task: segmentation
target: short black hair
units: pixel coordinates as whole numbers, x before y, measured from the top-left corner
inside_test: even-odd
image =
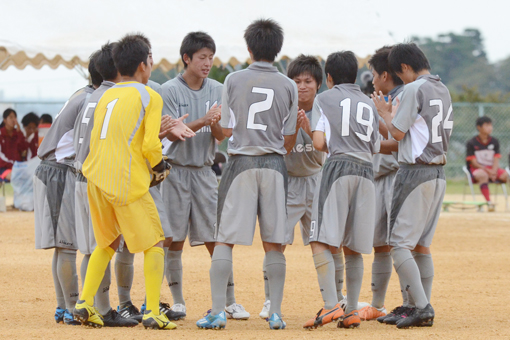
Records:
[[[321,65],[318,59],[314,56],[306,55],[301,54],[288,65],[287,72],[287,76],[292,79],[303,74],[310,74],[315,80],[319,88],[322,83],[323,79],[323,73]]]
[[[402,64],[409,65],[415,73],[417,73],[423,70],[431,70],[430,64],[427,58],[421,49],[414,43],[402,43],[393,46],[389,54],[388,58],[391,69],[398,73],[402,73]]]
[[[46,113],[44,114],[42,114],[40,118],[40,124],[51,124],[53,123],[53,119],[51,115]]]
[[[7,108],[3,113],[3,119],[5,119],[12,113],[14,113],[17,118],[17,114],[15,110],[11,108]]]
[[[373,69],[381,76],[385,71],[390,75],[393,81],[394,85],[402,85],[403,81],[396,75],[395,71],[391,68],[389,64],[388,57],[393,46],[384,46],[376,51],[368,61],[369,66]]]
[[[215,55],[216,51],[216,46],[214,41],[212,37],[208,34],[204,32],[199,31],[188,33],[184,38],[181,44],[180,51],[181,58],[184,64],[184,67],[187,68],[187,64],[184,60],[184,53],[192,60],[194,54],[198,51],[203,48],[207,48],[211,50]]]
[[[135,74],[140,63],[142,62],[146,65],[148,56],[150,52],[150,45],[147,44],[148,39],[141,33],[129,34],[123,37],[113,48],[113,58],[115,66],[121,75],[131,77]]]
[[[477,118],[476,123],[477,128],[479,125],[480,127],[487,123],[492,124],[492,119],[486,116],[482,116],[482,117]]]
[[[107,42],[106,44],[102,46],[100,50],[96,52],[95,59],[95,67],[103,79],[104,80],[112,81],[117,77],[118,73],[117,69],[115,66],[113,59],[113,48],[115,47],[116,43]]]
[[[325,71],[326,75],[330,75],[332,77],[334,85],[346,83],[355,84],[358,70],[358,63],[356,57],[353,52],[349,51],[342,51],[330,54],[327,59],[325,66]]]
[[[21,122],[23,126],[24,127],[28,126],[30,123],[34,123],[37,127],[39,124],[40,118],[33,112],[29,112],[23,117]]]
[[[103,80],[103,78],[96,68],[96,61],[99,51],[96,51],[90,56],[89,61],[88,69],[90,76],[92,84],[98,87],[100,86]]]
[[[282,27],[275,21],[271,19],[260,19],[253,22],[246,28],[244,37],[248,47],[253,55],[255,61],[265,60],[271,62],[273,62],[280,51],[282,47],[284,38]]]

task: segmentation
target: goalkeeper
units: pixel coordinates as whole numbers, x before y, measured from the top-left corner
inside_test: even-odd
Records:
[[[127,35],[114,47],[113,54],[114,63],[121,76],[121,81],[104,93],[94,112],[94,126],[91,134],[89,154],[83,165],[83,174],[88,180],[88,195],[91,217],[97,246],[91,255],[82,294],[75,307],[75,317],[84,324],[100,328],[104,323],[93,305],[95,295],[103,277],[105,270],[119,243],[121,233],[131,252],[144,252],[144,270],[147,305],[142,322],[146,328],[163,329],[172,329],[177,326],[170,322],[166,316],[159,311],[160,288],[164,270],[163,231],[154,201],[149,193],[149,185],[155,185],[168,175],[168,167],[162,156],[162,146],[158,136],[161,126],[162,99],[157,93],[145,85],[150,77],[152,65],[152,54],[144,36],[139,35]],[[146,162],[148,162],[153,171],[149,171]]]

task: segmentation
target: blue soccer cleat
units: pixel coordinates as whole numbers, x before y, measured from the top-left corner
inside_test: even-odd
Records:
[[[226,313],[223,311],[215,315],[210,314],[212,313],[207,314],[206,316],[199,320],[198,320],[196,324],[198,328],[205,329],[221,329],[225,328],[227,322],[226,317]]]
[[[59,307],[57,307],[54,315],[56,323],[63,323],[64,319],[63,321],[64,317],[65,309],[63,309]]]
[[[277,313],[273,313],[269,319],[268,320],[269,324],[269,328],[272,329],[276,330],[281,329],[285,329],[286,325],[286,324]]]

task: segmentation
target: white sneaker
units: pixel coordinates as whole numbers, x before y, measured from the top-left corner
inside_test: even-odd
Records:
[[[186,306],[182,304],[181,304],[177,303],[179,304],[174,304],[171,308],[172,311],[186,313]]]
[[[231,319],[242,320],[247,320],[250,316],[250,315],[241,304],[233,303],[232,305],[225,307],[225,311],[227,315],[227,318]]]
[[[341,308],[345,311],[347,304],[347,296],[345,296],[343,297],[345,298],[340,301],[339,302]],[[370,306],[370,304],[365,302],[358,302],[358,303],[357,307],[358,311],[365,307]]]
[[[259,314],[260,318],[265,319],[269,318],[270,300],[266,300],[268,301],[265,301],[261,312]]]

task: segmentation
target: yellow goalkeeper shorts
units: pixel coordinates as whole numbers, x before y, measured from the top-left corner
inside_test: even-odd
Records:
[[[131,253],[135,253],[142,252],[152,247],[159,242],[165,239],[157,209],[153,199],[148,191],[141,198],[130,204],[122,206],[116,206],[109,202],[100,189],[89,181],[87,187],[91,218],[92,223],[97,246],[101,248],[105,248],[109,246],[122,234],[127,245]]]

